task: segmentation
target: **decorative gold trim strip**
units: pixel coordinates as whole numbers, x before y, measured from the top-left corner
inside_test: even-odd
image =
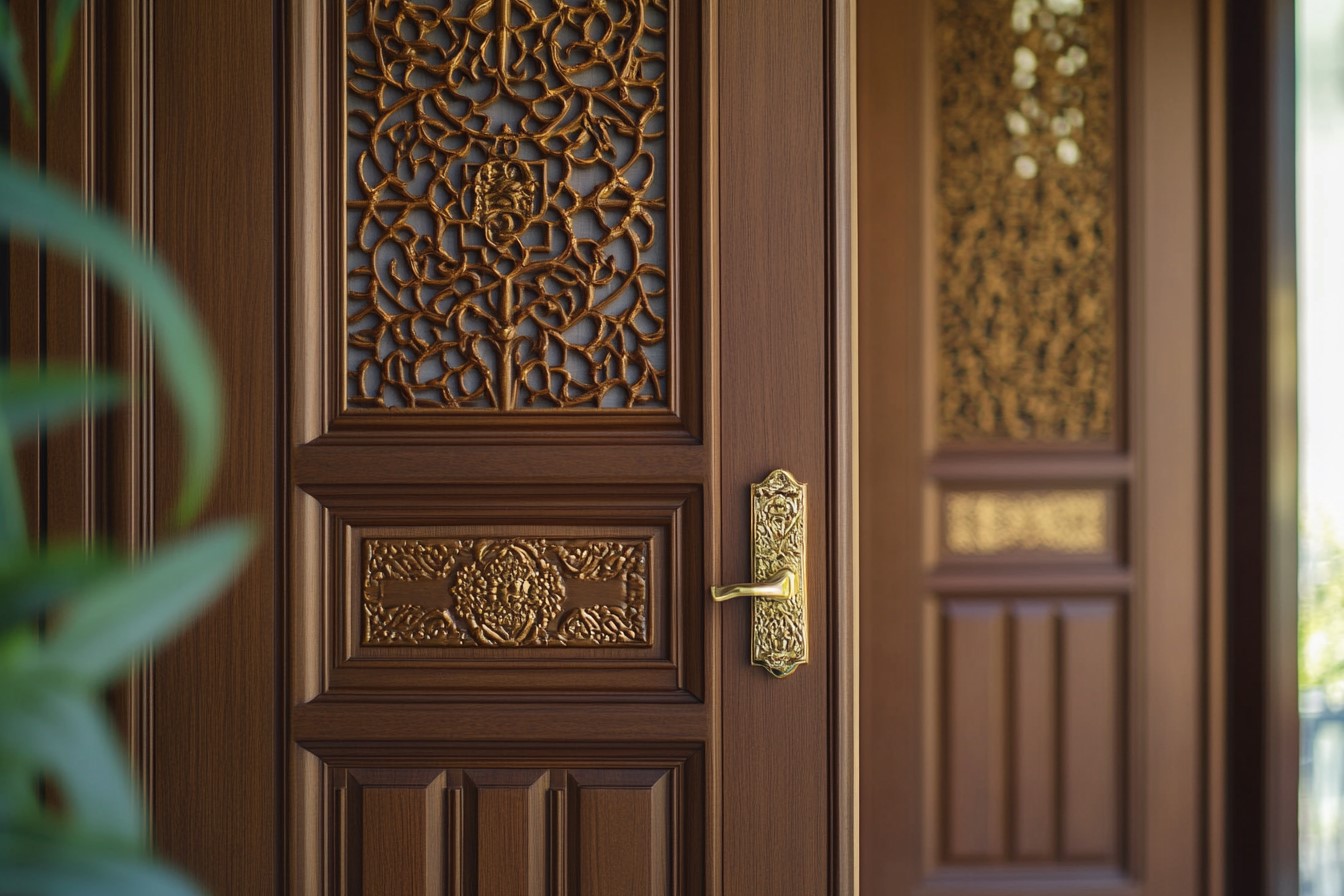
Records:
[[[1017,551],[1071,554],[1102,554],[1109,546],[1110,495],[1104,490],[1006,491],[965,491],[948,493],[944,500],[945,543],[949,553],[967,556],[997,555]]]

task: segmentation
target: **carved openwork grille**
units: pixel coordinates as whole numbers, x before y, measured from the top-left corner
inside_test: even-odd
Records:
[[[353,408],[481,409],[660,408],[668,405],[667,89],[668,14],[666,0],[359,0],[347,6],[347,404]]]
[[[1107,492],[1093,489],[1039,491],[976,491],[952,492],[945,497],[946,545],[953,554],[986,556],[1014,552],[1040,552],[1060,554],[1100,554],[1108,548],[1111,510]]]
[[[937,200],[937,272],[940,381],[939,426],[943,441],[1090,442],[1109,440],[1115,430],[1117,341],[1115,0],[1017,0],[1000,4],[971,0],[937,0],[937,53],[940,84]]]
[[[525,538],[481,539],[366,539],[363,544],[363,643],[367,645],[429,645],[489,647],[648,646],[647,594],[650,541],[644,540],[609,540]]]

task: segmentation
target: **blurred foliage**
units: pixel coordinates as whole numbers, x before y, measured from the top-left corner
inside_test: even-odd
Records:
[[[1310,522],[1304,521],[1300,527],[1300,544],[1304,547],[1298,610],[1299,687],[1304,690],[1319,689],[1336,700],[1344,698],[1344,546],[1334,528],[1326,518],[1313,518]]]
[[[184,875],[155,861],[146,839],[143,812],[119,736],[106,710],[104,693],[147,651],[181,630],[236,574],[249,553],[253,535],[249,524],[239,521],[215,523],[169,538],[148,556],[127,558],[106,545],[36,539],[28,527],[15,447],[126,398],[131,390],[120,379],[50,362],[29,368],[10,364],[0,364],[0,895],[47,896],[96,893],[111,896],[183,896],[200,892]],[[200,514],[219,459],[221,391],[212,351],[173,277],[114,220],[41,174],[0,152],[0,233],[32,241],[90,267],[136,308],[153,335],[157,362],[182,421],[184,473],[174,521],[183,526]],[[0,76],[11,98],[32,120],[32,104],[24,75],[21,42],[7,2],[0,0]],[[79,0],[51,2],[49,86],[54,89],[68,63]]]

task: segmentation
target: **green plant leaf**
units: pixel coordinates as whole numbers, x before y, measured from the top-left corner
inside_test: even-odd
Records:
[[[96,210],[86,209],[78,197],[6,155],[0,155],[0,229],[24,234],[78,260],[86,256],[100,274],[140,309],[152,328],[165,383],[182,418],[185,445],[183,481],[176,512],[179,523],[194,517],[203,505],[219,462],[222,398],[215,360],[196,320],[171,275],[136,244],[115,220]]]
[[[0,562],[0,631],[30,620],[53,603],[116,569],[119,561],[112,553],[99,549],[90,549],[81,544],[49,546],[36,553],[26,551]]]
[[[6,693],[0,697],[0,710],[6,722],[0,730],[0,756],[7,765],[16,763],[52,775],[71,818],[79,827],[110,842],[120,842],[132,847],[141,840],[142,826],[137,793],[129,775],[119,739],[93,693],[78,693],[56,683],[28,679],[10,683]]]
[[[0,882],[0,896],[202,896],[202,891],[177,871],[155,863],[142,851],[117,848],[78,833],[57,828],[31,826],[22,828],[0,829],[0,866],[5,870]]]
[[[0,77],[4,82],[12,99],[20,108],[27,123],[32,124],[34,119],[33,107],[22,62],[22,43],[7,0],[0,0]]]
[[[27,542],[26,512],[23,501],[22,485],[19,478],[13,443],[4,417],[0,414],[0,557],[8,557],[20,554]]]
[[[69,611],[44,643],[37,675],[47,674],[95,685],[107,684],[144,650],[175,634],[236,575],[254,540],[250,524],[233,522],[214,525],[196,534],[160,546],[140,566],[123,570],[90,584],[86,589],[73,595]]]
[[[52,49],[49,69],[51,86],[53,92],[59,89],[67,69],[73,41],[73,26],[82,4],[82,0],[59,0],[52,15],[51,36]]]
[[[49,427],[61,424],[119,400],[125,393],[123,382],[111,374],[90,374],[80,368],[60,365],[49,365],[44,368],[0,368],[0,411],[8,425],[12,438],[18,439],[36,432],[44,423]]]

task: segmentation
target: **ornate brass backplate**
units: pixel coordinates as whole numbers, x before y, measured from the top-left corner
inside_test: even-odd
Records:
[[[751,661],[779,678],[789,675],[808,659],[806,580],[806,486],[786,471],[777,469],[751,488],[752,520],[752,583],[713,588],[712,595],[717,602],[744,596],[753,597],[751,640]]]

